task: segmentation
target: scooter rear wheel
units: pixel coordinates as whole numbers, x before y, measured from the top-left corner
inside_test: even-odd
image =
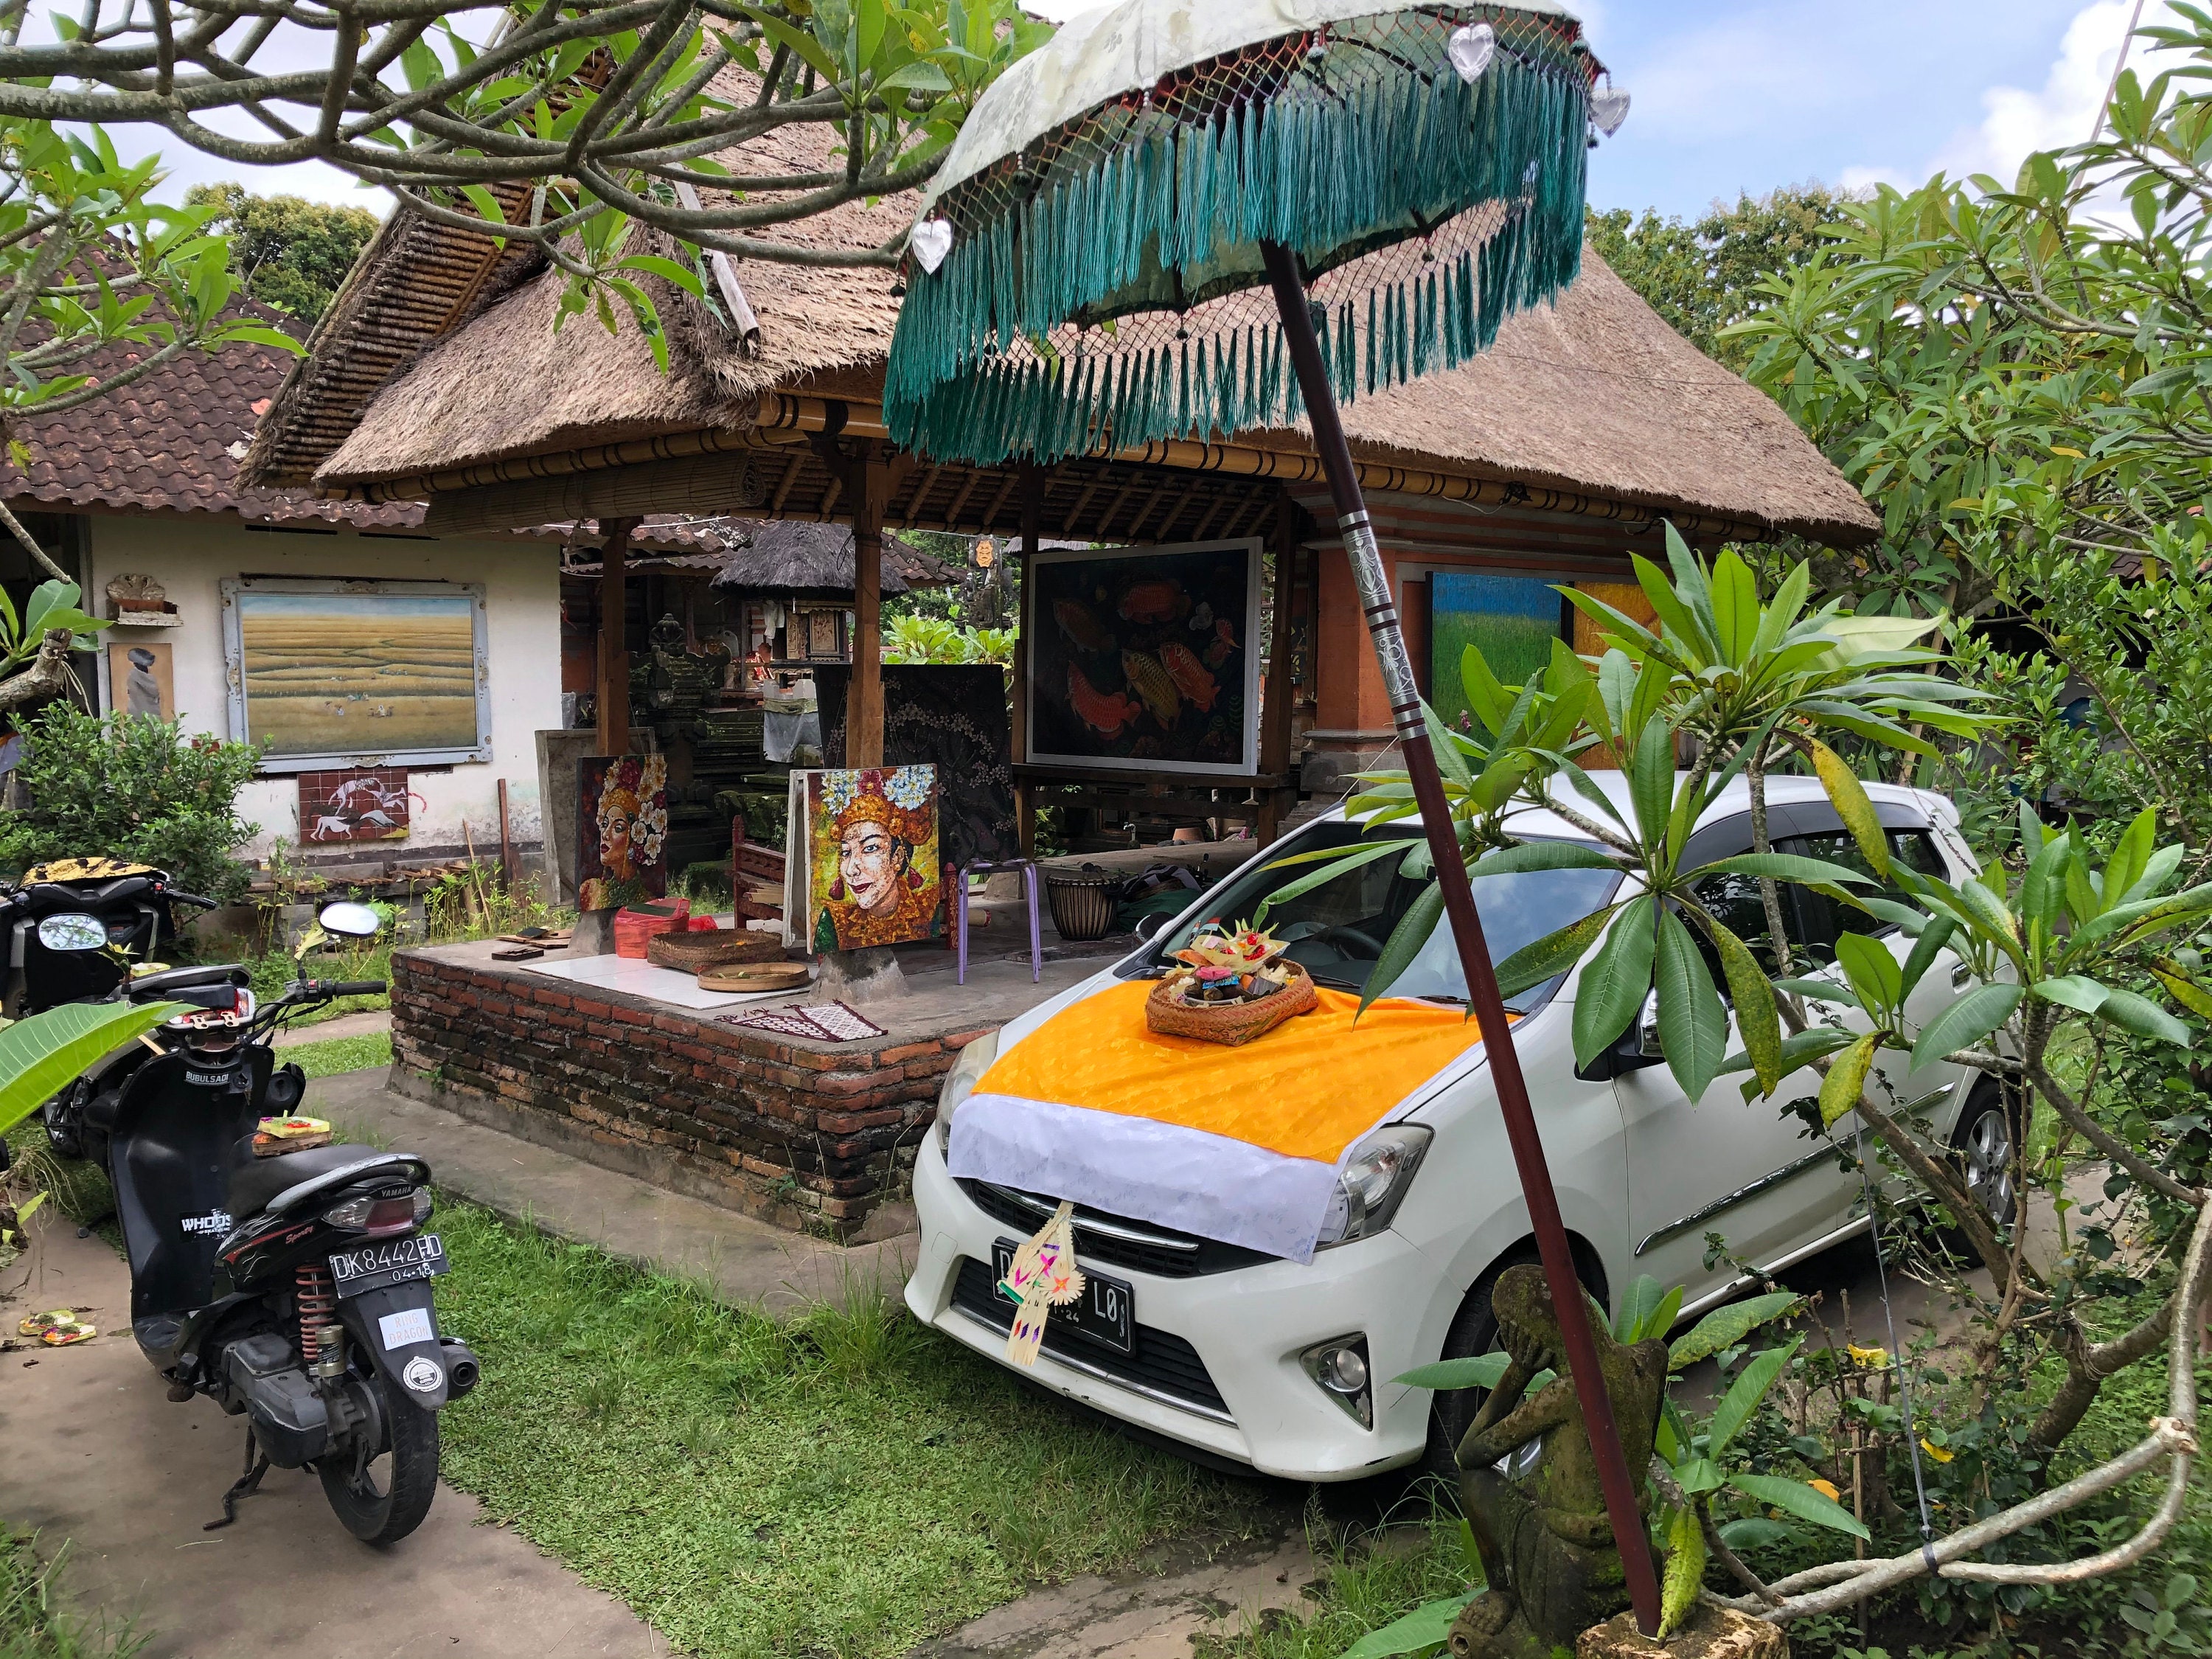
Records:
[[[370,1461],[357,1480],[350,1459],[326,1458],[319,1462],[318,1472],[330,1504],[348,1531],[365,1542],[380,1547],[395,1543],[414,1531],[427,1516],[435,1493],[440,1451],[437,1415],[394,1395],[377,1382],[389,1436],[388,1448]]]

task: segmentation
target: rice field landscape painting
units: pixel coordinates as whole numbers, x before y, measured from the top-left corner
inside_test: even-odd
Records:
[[[477,601],[468,588],[439,592],[374,591],[284,591],[309,585],[290,583],[267,592],[241,582],[232,595],[238,687],[233,709],[244,719],[240,736],[263,744],[270,762],[347,755],[471,757],[481,744]]]
[[[1509,685],[1521,684],[1549,664],[1553,643],[1563,637],[1563,599],[1549,579],[1477,572],[1438,572],[1431,576],[1431,705],[1448,723],[1458,726],[1468,710],[1461,666],[1464,647],[1476,644],[1499,681]]]

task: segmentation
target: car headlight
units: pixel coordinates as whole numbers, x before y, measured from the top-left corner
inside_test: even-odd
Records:
[[[1432,1130],[1424,1126],[1401,1124],[1386,1127],[1368,1137],[1353,1150],[1340,1174],[1318,1237],[1317,1248],[1326,1248],[1369,1237],[1389,1227],[1432,1139]]]
[[[970,1095],[999,1054],[999,1032],[994,1031],[967,1043],[941,1085],[938,1103],[935,1131],[940,1154],[948,1153],[951,1116],[960,1103]]]

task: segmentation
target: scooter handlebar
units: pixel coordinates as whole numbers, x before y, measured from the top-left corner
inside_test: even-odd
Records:
[[[333,997],[381,994],[388,989],[388,981],[375,980],[348,981],[313,981],[313,989],[318,993]]]
[[[221,908],[221,902],[210,897],[172,890],[165,890],[161,896],[172,902],[181,902],[209,909]]]

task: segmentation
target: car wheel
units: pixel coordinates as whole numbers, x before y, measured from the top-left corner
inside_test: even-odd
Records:
[[[1953,1134],[1954,1155],[1967,1189],[1984,1211],[2002,1228],[2013,1225],[2020,1208],[2016,1169],[2021,1143],[2019,1111],[2008,1091],[1999,1085],[1977,1090],[1962,1112]]]

